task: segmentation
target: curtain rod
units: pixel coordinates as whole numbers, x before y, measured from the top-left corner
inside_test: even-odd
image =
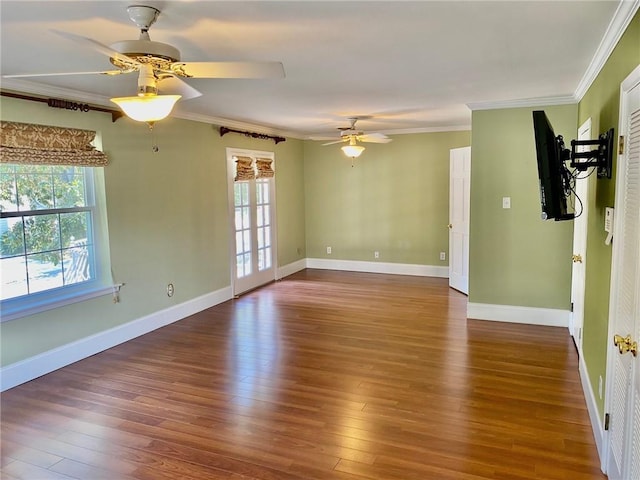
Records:
[[[80,103],[62,99],[37,97],[16,93],[4,91],[0,91],[0,95],[25,100],[47,103],[49,107],[58,108],[83,112],[95,111],[99,112],[110,113],[112,117],[112,122],[115,122],[119,118],[123,116],[123,112],[102,107],[94,106],[84,103]]]
[[[243,131],[232,129],[227,127],[221,126],[219,130],[221,137],[228,133],[237,133],[242,134],[248,137],[262,139],[270,139],[274,140],[275,144],[286,141],[286,138],[278,136],[275,136],[253,132]]]

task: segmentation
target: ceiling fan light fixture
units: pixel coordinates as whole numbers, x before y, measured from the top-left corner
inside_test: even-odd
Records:
[[[361,154],[365,149],[365,147],[358,145],[346,145],[342,147],[341,148],[345,155],[351,158],[356,158],[360,156]]]
[[[111,98],[111,101],[118,105],[127,116],[134,120],[143,122],[152,123],[166,118],[171,112],[176,103],[181,97],[181,95],[140,95],[136,96]]]

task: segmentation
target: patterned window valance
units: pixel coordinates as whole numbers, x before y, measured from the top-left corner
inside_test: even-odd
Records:
[[[235,181],[251,180],[256,178],[255,171],[252,164],[254,160],[250,157],[238,156],[236,158],[236,170]]]
[[[4,163],[87,166],[93,167],[104,166],[108,164],[108,159],[105,153],[97,150],[91,143],[95,137],[96,133],[92,131],[51,126],[0,121],[0,162]]]
[[[269,178],[274,177],[275,173],[272,167],[273,160],[266,158],[256,158],[256,167],[258,172],[256,178]]]

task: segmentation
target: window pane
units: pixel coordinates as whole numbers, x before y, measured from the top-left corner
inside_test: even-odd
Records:
[[[62,237],[62,247],[65,248],[77,246],[86,245],[90,243],[88,236],[90,231],[90,212],[78,212],[76,213],[70,213],[60,214],[60,229]]]
[[[242,228],[242,209],[237,207],[235,209],[235,229],[237,230],[241,230]]]
[[[258,228],[257,231],[257,238],[258,248],[260,248],[260,249],[264,247],[264,228]]]
[[[2,273],[0,288],[1,299],[7,299],[28,294],[28,289],[26,269],[26,261],[24,256],[9,258],[0,260],[0,265]]]
[[[241,184],[242,190],[241,195],[242,193],[242,205],[248,205],[249,203],[249,184],[245,182]]]
[[[64,250],[63,264],[64,276],[64,284],[67,285],[78,283],[90,280],[91,278],[90,251],[88,246],[81,246]]]
[[[271,249],[272,248],[268,247],[264,249],[265,261],[265,269],[267,269],[271,267]]]
[[[257,218],[257,226],[260,227],[263,225],[263,215],[264,215],[262,206],[257,206],[256,214]]]
[[[264,208],[264,224],[266,225],[270,225],[270,207],[269,205],[265,205]]]
[[[13,212],[18,211],[17,196],[15,176],[13,172],[3,168],[0,174],[0,211],[5,212]]]
[[[269,203],[269,185],[268,181],[266,181],[261,185],[263,186],[263,190],[262,203]]]
[[[79,207],[86,206],[85,201],[85,196],[84,175],[80,167],[72,167],[74,166],[64,167],[54,167],[53,176],[53,183],[55,195],[55,207],[60,208]]]
[[[236,275],[239,279],[240,278],[245,276],[243,262],[244,255],[237,255],[236,258]]]
[[[19,211],[50,209],[54,207],[52,177],[50,173],[44,174],[19,174],[16,179],[17,185],[17,195],[19,202]]]
[[[244,230],[243,233],[243,237],[244,251],[246,252],[250,252],[251,250],[251,245],[250,230]]]
[[[264,252],[261,248],[259,251],[258,249],[258,270],[261,271],[265,269],[264,262]]]
[[[243,207],[242,212],[243,216],[242,221],[243,228],[249,228],[250,226],[250,208],[248,207]]]
[[[250,252],[243,255],[244,259],[244,271],[246,275],[252,274],[251,256]]]
[[[63,286],[62,264],[60,252],[51,252],[44,254],[27,255],[27,267],[29,283],[29,293],[37,292]]]
[[[240,206],[241,204],[241,197],[242,199],[241,190],[241,184],[237,183],[234,183],[234,206]]]
[[[265,246],[271,246],[271,231],[269,226],[268,226],[264,228]]]
[[[242,238],[243,240],[242,231],[238,231],[237,233],[236,231],[236,254],[244,253],[243,252],[243,245]]]
[[[60,249],[59,227],[58,220],[58,215],[52,214],[50,215],[28,216],[23,217],[24,223],[27,253],[37,253],[52,250]]]
[[[11,256],[24,255],[25,251],[23,229],[24,228],[22,218],[6,218],[0,219],[0,255],[2,258]]]

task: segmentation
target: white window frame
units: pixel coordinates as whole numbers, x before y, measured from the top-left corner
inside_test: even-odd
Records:
[[[93,278],[85,282],[60,287],[24,295],[0,301],[0,322],[13,320],[103,295],[114,293],[114,288],[111,273],[108,239],[108,229],[106,211],[106,200],[104,184],[104,173],[102,167],[84,167],[87,209],[83,208],[81,210],[91,212],[91,230],[89,234],[93,240],[93,253],[92,266],[96,268]],[[50,209],[49,212],[66,211],[70,209]]]

